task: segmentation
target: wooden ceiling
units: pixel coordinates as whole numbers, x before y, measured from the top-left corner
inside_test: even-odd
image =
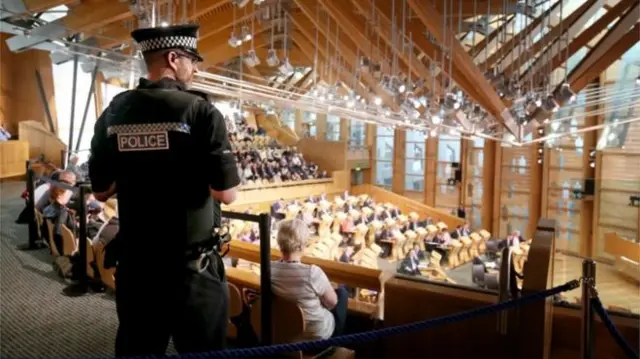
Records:
[[[360,71],[356,77],[362,56],[381,64],[383,74],[391,74],[394,69],[400,74],[422,80],[414,93],[440,99],[454,85],[500,121],[507,121],[511,100],[502,96],[500,88],[488,73],[537,85],[548,84],[544,81],[553,70],[564,66],[566,60],[582,49],[587,49],[587,55],[567,76],[574,92],[578,92],[639,40],[638,21],[640,17],[639,0],[594,0],[536,1],[549,7],[544,11],[539,4],[526,11],[518,0],[294,0],[266,1],[257,6],[252,0],[240,9],[229,0],[176,0],[169,11],[168,2],[157,0],[160,18],[170,13],[175,22],[189,21],[201,24],[199,50],[205,59],[203,67],[211,72],[221,72],[233,65],[235,70],[242,70],[252,82],[282,85],[283,79],[276,80],[277,70],[264,65],[271,42],[272,27],[277,26],[277,34],[282,38],[282,14],[287,13],[288,43],[288,58],[295,67],[316,67],[316,80],[311,73],[285,79],[286,86],[308,89],[318,79],[333,84],[338,80],[364,98],[379,97],[391,110],[399,110],[397,98],[383,89],[374,74]],[[82,33],[84,38],[96,37],[98,47],[130,54],[133,47],[129,33],[139,24],[129,2],[110,0],[23,0],[28,12],[37,14],[58,5],[67,5],[71,10],[60,20],[72,33]],[[233,28],[238,36],[243,25],[253,28],[253,41],[236,48],[229,46],[228,41]],[[236,59],[251,49],[251,43],[263,65],[251,68]],[[402,30],[414,45],[401,47]],[[276,46],[280,60],[286,56],[281,46]],[[270,8],[270,19],[265,19],[264,10]],[[279,22],[276,13],[275,9],[281,9]],[[391,62],[393,53],[397,53],[397,59]]]

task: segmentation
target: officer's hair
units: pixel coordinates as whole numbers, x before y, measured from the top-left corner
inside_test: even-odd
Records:
[[[299,219],[290,219],[288,220],[284,220],[278,225],[277,241],[280,251],[284,254],[290,254],[303,251],[306,245],[309,235],[309,229],[305,222]]]

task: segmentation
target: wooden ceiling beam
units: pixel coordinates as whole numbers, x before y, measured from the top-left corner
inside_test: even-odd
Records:
[[[578,93],[623,55],[640,40],[640,26],[637,22],[639,15],[640,6],[637,2],[607,33],[585,57],[571,72],[567,77],[567,81],[571,89],[574,93]],[[549,114],[539,107],[533,114],[531,118],[542,124]],[[557,101],[560,106],[565,105],[557,95],[562,84],[560,84],[554,92]]]
[[[201,54],[204,59],[203,63],[201,64],[201,68],[208,68],[238,56],[242,53],[246,53],[250,48],[247,44],[237,48],[233,48],[228,45],[226,38],[219,42],[217,46],[210,46],[207,50],[207,52],[201,52]],[[255,49],[266,47],[270,45],[269,39],[263,36],[261,36],[254,39],[254,43],[253,45]]]
[[[72,4],[76,2],[75,0],[23,0],[24,5],[29,12],[42,12],[50,9],[57,6],[64,5],[68,5]]]
[[[488,44],[492,43],[498,36],[506,32],[509,25],[515,18],[515,15],[507,15],[505,20],[502,24],[489,34],[482,39],[481,41],[471,48],[469,52],[470,56],[474,57],[481,53],[483,53]]]
[[[533,58],[543,49],[551,44],[551,48],[559,48],[561,44],[560,38],[565,37],[569,39],[573,39],[585,25],[597,12],[602,6],[604,0],[587,0],[556,26],[554,27],[538,41],[531,45],[526,43],[520,44],[506,55],[497,65],[503,70],[504,75],[508,77],[515,73],[518,75],[521,67],[529,59]]]
[[[451,69],[445,69],[445,66],[440,66],[440,74],[435,76],[436,88],[441,84],[446,83],[442,73],[447,73],[450,78],[473,99],[485,108],[489,107],[488,103],[478,92],[476,88],[459,69],[454,62]],[[414,44],[433,62],[437,62],[443,60],[443,55],[441,47],[431,41],[425,36],[417,35],[413,37]],[[384,28],[391,29],[391,24],[390,15],[392,11],[392,6],[391,2],[385,1],[375,1],[376,8],[379,15],[378,19],[380,28]],[[420,19],[415,19],[406,24],[406,31],[415,34],[424,34],[424,26]],[[370,7],[368,6],[363,8],[370,13]],[[445,91],[441,89],[437,94],[442,95]],[[391,36],[387,31],[387,36],[390,42]],[[445,56],[445,62],[449,61],[448,56]],[[433,83],[433,76],[431,80]]]
[[[453,61],[460,70],[475,87],[478,91],[481,99],[485,99],[488,105],[485,109],[503,124],[505,128],[513,134],[518,130],[509,110],[497,93],[491,85],[455,37],[455,33],[449,28],[446,34],[443,31],[444,24],[442,16],[436,8],[431,4],[426,3],[419,0],[407,0],[408,3],[416,15],[440,44],[451,44],[450,51],[453,57]]]
[[[70,29],[76,32],[94,32],[98,29],[114,22],[125,20],[131,16],[130,6],[128,2],[124,2],[109,0],[85,0],[80,4],[72,8],[67,15],[60,20],[66,28]]]
[[[588,43],[606,29],[609,24],[624,14],[627,9],[634,3],[637,3],[637,0],[622,0],[608,11],[590,26],[579,34],[568,46],[568,49],[564,48],[557,52],[550,61],[549,50],[544,51],[528,69],[524,73],[520,78],[520,83],[525,83],[537,79],[542,71],[553,71],[563,64],[569,58],[570,58],[581,49],[589,44]],[[533,86],[538,87],[543,85],[541,81]]]
[[[630,8],[596,45],[571,72],[568,77],[570,83],[576,81],[592,68],[598,62],[605,60],[611,56],[609,53],[611,48],[624,37],[637,22],[640,17],[640,3],[636,1],[636,4]],[[638,37],[640,37],[640,33],[636,30],[632,35],[631,39],[635,39],[634,44],[638,42]]]
[[[373,56],[382,53],[397,53],[398,57],[402,62],[399,67],[400,71],[408,75],[410,71],[415,78],[422,78],[429,89],[433,91],[433,81],[429,81],[432,77],[429,71],[423,63],[417,59],[417,54],[410,55],[408,51],[403,51],[400,49],[394,49],[391,41],[386,32],[382,30],[384,26],[378,26],[378,32],[385,41],[380,51],[373,51],[367,54],[365,49],[370,49],[377,48],[372,37],[367,38],[365,22],[353,12],[353,9],[347,1],[336,2],[329,0],[320,0],[327,12],[329,12],[339,25],[341,29],[357,43],[363,56],[368,56],[373,61],[379,62],[382,66],[382,72],[392,74],[392,69],[388,62],[378,56]],[[358,0],[351,1],[362,13],[367,14],[363,9],[362,2]],[[441,90],[438,85],[437,90],[438,94]]]
[[[370,93],[358,83],[357,83],[352,75],[338,70],[337,75],[338,79],[344,84],[348,85],[354,92],[362,97],[372,101],[374,96]],[[301,50],[305,54],[310,58],[315,57],[315,48],[312,42],[313,37],[309,37],[311,33],[304,31],[301,31],[293,37],[293,41]],[[328,83],[328,73],[322,73],[322,69],[327,69],[328,60],[331,56],[326,53],[326,49],[321,46],[317,47],[318,51],[318,64],[316,64],[315,72],[320,73],[319,78]],[[318,33],[320,40],[323,36]],[[333,68],[328,71],[334,70]]]
[[[447,11],[447,17],[453,16],[453,17],[457,18],[462,14],[462,18],[466,18],[481,15],[486,15],[487,11],[491,14],[503,14],[505,10],[505,6],[511,7],[515,10],[514,6],[518,3],[516,0],[496,1],[498,0],[478,0],[474,1],[465,0],[461,1],[457,0],[445,3],[443,0],[429,0],[428,2],[430,3],[437,9],[440,14],[444,14],[445,6]],[[423,0],[422,2],[427,2]]]
[[[515,47],[520,44],[523,37],[528,37],[532,38],[536,36],[545,28],[549,18],[559,15],[562,2],[568,0],[559,0],[552,6],[539,16],[532,20],[523,30],[518,33],[518,36],[512,36],[507,42],[502,44],[491,54],[490,54],[488,59],[484,57],[484,52],[478,53],[475,60],[482,64],[480,64],[480,68],[492,68],[501,57],[506,54],[511,54]],[[498,38],[496,42],[501,41]]]
[[[345,36],[340,37],[340,35],[336,41],[336,37],[326,33],[327,26],[326,22],[321,19],[318,21],[315,20],[315,10],[312,6],[315,2],[315,0],[294,0],[297,5],[318,30],[326,37],[328,37],[330,42],[337,48],[345,61],[353,68],[357,68],[358,60],[356,55],[352,50],[355,46],[349,47],[347,42],[344,40]],[[376,95],[378,95],[384,104],[388,106],[393,112],[399,112],[399,107],[392,96],[380,87],[379,83],[369,73],[361,73],[361,76],[365,84],[371,87]],[[312,32],[311,29],[307,29],[307,32]]]
[[[121,21],[108,26],[97,36],[98,40],[98,46],[102,48],[111,48],[120,44],[129,42],[131,39],[130,34],[132,30],[125,26]],[[222,31],[232,25],[233,15],[229,16],[230,11],[225,11],[218,14],[215,21],[208,21],[202,24],[199,33],[200,40],[213,35],[218,32]],[[198,0],[195,4],[195,12],[193,6],[187,6],[187,21],[193,21],[206,14],[228,3],[228,0]],[[133,22],[133,28],[137,28],[137,20],[132,14],[123,20]],[[179,14],[175,18],[182,19],[181,9],[182,8],[178,7]]]

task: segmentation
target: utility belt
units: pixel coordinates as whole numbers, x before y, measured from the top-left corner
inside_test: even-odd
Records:
[[[206,270],[211,263],[211,256],[216,255],[222,258],[228,253],[228,249],[224,250],[223,247],[230,240],[230,236],[226,227],[221,228],[215,228],[212,232],[212,236],[206,240],[197,242],[189,246],[185,251],[184,258],[188,266],[196,270],[201,273]],[[116,267],[117,262],[123,257],[121,240],[127,240],[117,235],[105,248],[105,268],[109,268]]]
[[[201,273],[207,269],[211,263],[211,256],[215,255],[221,258],[225,256],[228,252],[228,247],[225,251],[223,248],[224,244],[230,241],[230,235],[226,226],[221,228],[214,228],[210,239],[193,245],[188,248],[185,253],[185,258],[189,267]]]

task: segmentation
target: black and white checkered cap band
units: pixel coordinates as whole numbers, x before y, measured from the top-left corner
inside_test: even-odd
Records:
[[[182,48],[196,50],[197,48],[197,38],[188,36],[166,36],[168,37],[163,37],[146,40],[140,42],[139,45],[142,52],[145,52],[158,50],[174,48]]]
[[[143,124],[117,125],[107,127],[107,135],[111,136],[115,134],[132,134],[149,133],[170,131],[183,133],[190,134],[190,125],[183,123],[147,123]]]

